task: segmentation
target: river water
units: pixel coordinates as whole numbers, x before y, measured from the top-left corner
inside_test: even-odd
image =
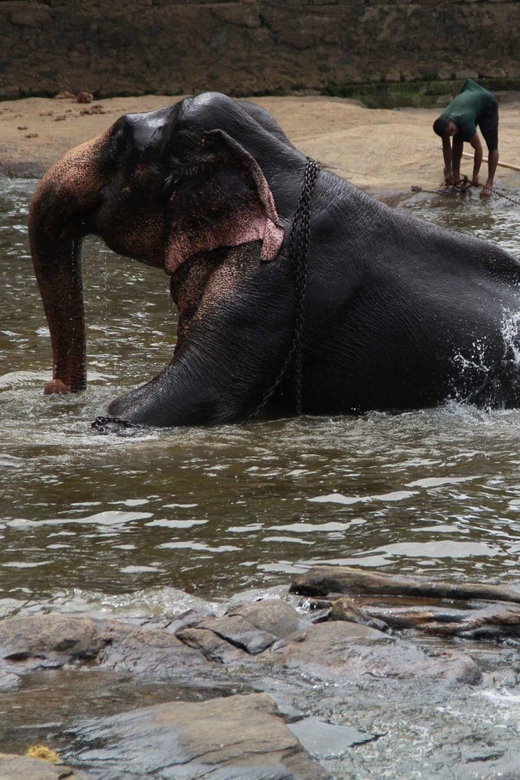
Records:
[[[84,277],[90,382],[87,392],[70,397],[43,397],[42,390],[51,368],[50,341],[27,246],[27,212],[35,181],[0,179],[0,615],[45,610],[124,614],[161,614],[181,598],[177,589],[214,601],[248,589],[265,589],[288,583],[293,575],[317,563],[348,564],[394,573],[427,573],[433,577],[508,582],[520,581],[520,411],[488,411],[452,402],[439,408],[394,415],[375,413],[360,417],[286,419],[241,426],[143,431],[131,436],[93,434],[89,425],[111,399],[153,376],[170,359],[176,334],[165,274],[113,255],[99,240],[89,239],[84,247]],[[442,198],[420,195],[400,204],[422,218],[496,242],[520,258],[520,209],[504,199],[481,203],[477,197]]]

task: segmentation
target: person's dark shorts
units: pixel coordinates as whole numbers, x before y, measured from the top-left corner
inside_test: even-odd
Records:
[[[499,120],[498,111],[498,102],[495,100],[490,108],[478,119],[477,124],[480,129],[488,147],[488,151],[491,152],[497,150],[498,146],[498,124]]]
[[[498,149],[498,103],[495,99],[493,103],[490,107],[477,121],[477,125],[480,129],[485,140],[489,153]],[[456,133],[453,139],[453,143],[462,143],[469,139],[464,137],[461,133]]]

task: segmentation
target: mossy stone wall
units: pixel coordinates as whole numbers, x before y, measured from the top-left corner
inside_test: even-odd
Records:
[[[358,83],[404,82],[459,79],[468,76],[520,83],[520,0],[416,0],[412,2],[389,0],[244,0],[236,2],[169,0],[0,0],[0,98],[54,94],[61,89],[93,92],[97,97],[148,93],[180,94],[212,89],[238,96],[267,93],[280,94],[302,90],[343,94]]]

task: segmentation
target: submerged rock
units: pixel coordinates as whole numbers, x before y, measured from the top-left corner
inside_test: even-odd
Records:
[[[74,732],[81,747],[70,755],[94,770],[102,770],[104,780],[126,777],[152,776],[158,780],[192,780],[210,776],[216,780],[270,780],[324,780],[331,776],[310,758],[296,737],[279,717],[274,702],[263,693],[215,699],[202,703],[176,702],[144,708],[83,725]]]

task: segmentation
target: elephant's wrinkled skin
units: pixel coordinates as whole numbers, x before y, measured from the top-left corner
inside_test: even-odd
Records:
[[[209,92],[153,113],[122,116],[105,134],[71,151],[50,169],[35,194],[30,217],[30,237],[35,269],[50,327],[54,358],[54,377],[45,392],[81,391],[86,385],[86,363],[80,264],[80,242],[89,232],[101,236],[110,248],[124,255],[164,269],[171,277],[171,294],[180,311],[178,339],[173,360],[153,381],[111,403],[109,413],[133,422],[161,426],[235,422],[248,418],[279,373],[294,337],[294,278],[286,256],[290,227],[303,182],[305,157],[292,146],[274,120],[259,107]],[[453,397],[489,406],[515,406],[520,402],[519,379],[514,353],[503,334],[505,324],[520,312],[520,264],[515,258],[491,244],[444,230],[383,206],[331,172],[321,170],[312,199],[312,236],[303,339],[305,413],[326,414],[427,407]],[[271,403],[287,412],[295,408],[294,374],[290,369]]]

